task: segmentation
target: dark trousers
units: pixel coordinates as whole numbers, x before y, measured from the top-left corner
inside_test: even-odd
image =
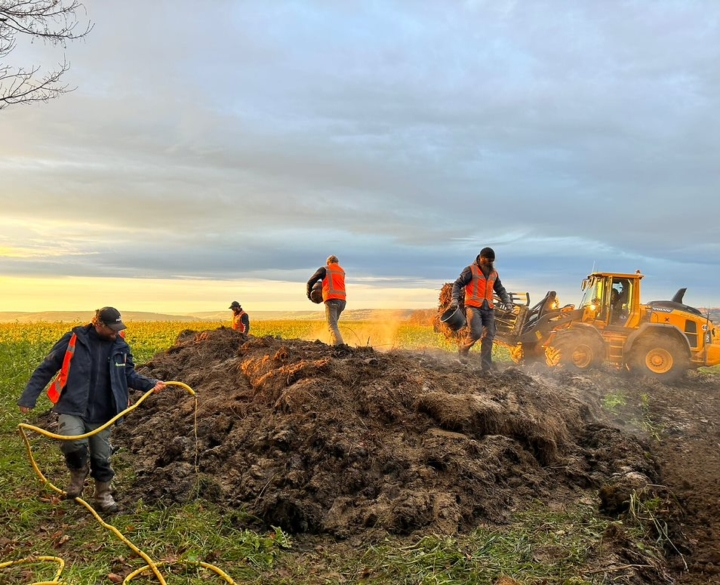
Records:
[[[494,309],[484,309],[473,307],[466,307],[467,332],[460,344],[460,353],[466,355],[479,338],[481,341],[481,365],[483,370],[490,370],[492,366],[492,353],[493,343],[496,332]]]

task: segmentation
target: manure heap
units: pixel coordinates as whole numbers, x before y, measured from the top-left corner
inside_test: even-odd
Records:
[[[115,430],[114,439],[137,474],[123,497],[153,502],[184,502],[199,495],[226,508],[242,510],[268,526],[278,526],[290,533],[322,533],[344,538],[359,534],[457,533],[471,530],[483,523],[503,524],[538,499],[548,506],[566,504],[601,493],[617,493],[607,487],[625,479],[632,485],[657,482],[657,470],[640,440],[606,423],[597,398],[588,393],[580,376],[531,377],[514,367],[482,377],[477,366],[462,366],[444,352],[377,352],[369,347],[328,346],[322,343],[288,339],[248,337],[229,328],[201,332],[183,331],[173,347],[155,357],[140,370],[159,379],[183,381],[197,392],[199,403],[196,422],[193,402],[164,391]]]

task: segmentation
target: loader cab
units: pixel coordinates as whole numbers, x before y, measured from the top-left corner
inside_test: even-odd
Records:
[[[639,282],[643,275],[637,274],[595,273],[588,276],[583,282],[584,293],[580,305],[583,310],[582,322],[590,322],[601,328],[609,327],[614,328],[636,327],[639,320]]]
[[[630,316],[630,310],[633,288],[632,281],[624,278],[612,278],[610,284],[610,294],[609,303],[607,308],[608,322],[611,325],[624,326]]]

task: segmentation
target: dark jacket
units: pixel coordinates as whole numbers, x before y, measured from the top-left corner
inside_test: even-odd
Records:
[[[318,269],[308,281],[307,286],[306,294],[308,298],[310,298],[312,286],[319,280],[324,280],[327,274],[326,266],[323,266]]]
[[[242,311],[241,318],[240,316],[240,321],[244,327],[244,333],[249,335],[250,328],[249,317],[246,312]],[[233,329],[236,329],[235,322],[237,315],[236,313],[233,313]]]
[[[67,333],[57,342],[40,365],[36,368],[18,402],[19,406],[34,408],[38,397],[48,383],[61,368],[62,363],[73,332],[77,335],[75,353],[72,359],[67,384],[53,410],[59,414],[67,414],[82,417],[86,414],[90,389],[92,365],[92,355],[90,351],[88,334],[93,325],[79,326]],[[146,377],[136,372],[130,348],[124,339],[118,335],[112,346],[108,363],[110,385],[112,393],[112,417],[128,408],[128,387],[143,391],[151,390],[158,381]]]
[[[460,291],[464,289],[472,280],[472,271],[471,266],[467,266],[453,284],[452,295],[452,299],[457,301],[460,297]],[[493,289],[502,302],[506,304],[511,304],[511,298],[502,284],[498,275],[495,281]],[[480,260],[478,255],[475,263],[482,268],[480,264]],[[483,308],[488,308],[485,300],[483,303]]]

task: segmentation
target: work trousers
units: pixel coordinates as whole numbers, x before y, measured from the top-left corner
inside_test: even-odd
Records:
[[[485,309],[481,308],[466,306],[467,332],[460,344],[460,354],[467,354],[470,348],[475,344],[478,339],[481,339],[481,366],[483,370],[487,371],[492,368],[492,353],[493,343],[496,332],[496,327],[494,310],[489,308]]]
[[[91,476],[99,482],[110,482],[114,476],[114,472],[111,467],[112,448],[110,441],[111,427],[84,439],[69,441],[62,441],[60,447],[65,456],[67,468],[76,470],[84,468],[87,463],[89,455],[90,462]],[[86,434],[102,426],[105,423],[90,423],[77,416],[65,414],[59,414],[59,434],[65,436],[74,436]]]
[[[339,299],[331,299],[326,301],[325,302],[325,313],[332,346],[333,345],[339,345],[344,343],[338,325],[338,321],[346,305],[346,301]]]

